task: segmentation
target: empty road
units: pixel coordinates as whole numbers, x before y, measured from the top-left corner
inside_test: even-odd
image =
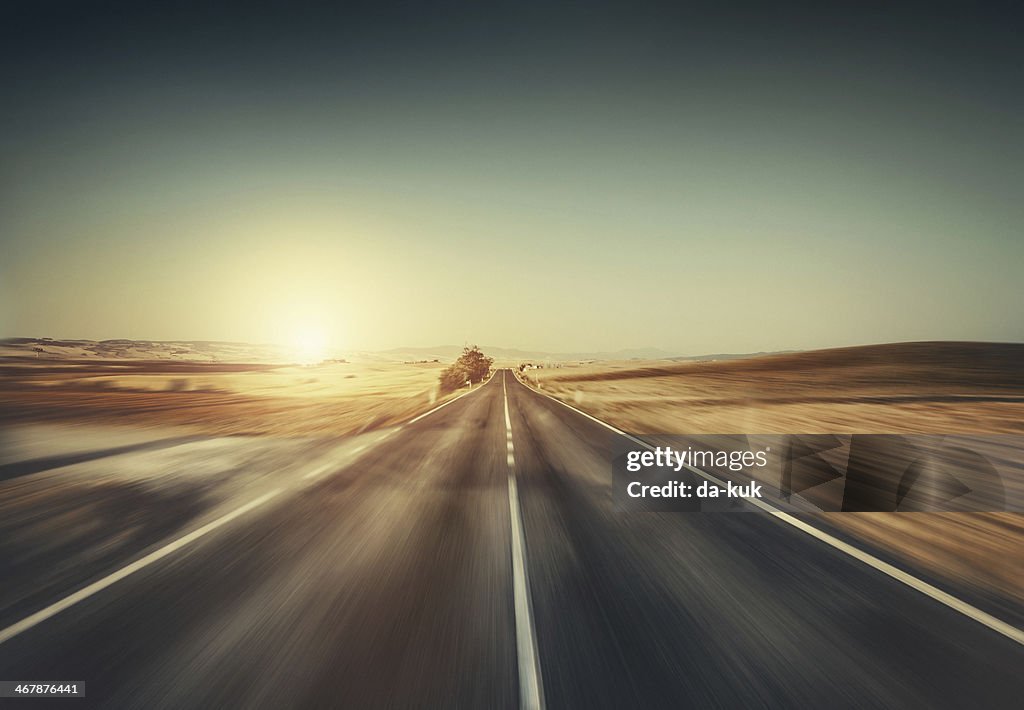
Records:
[[[612,512],[609,459],[616,432],[526,387],[503,369],[478,389],[400,427],[335,442],[303,443],[236,438],[167,440],[0,466],[5,505],[0,546],[0,576],[7,580],[0,604],[0,680],[74,680],[86,682],[87,698],[61,701],[61,707],[161,708],[286,707],[812,708],[1018,708],[1024,695],[1024,645],[768,514],[624,514]],[[90,483],[94,471],[123,471],[125,477]],[[142,475],[148,466],[176,472],[172,478]],[[89,500],[88,515],[76,513],[75,501]],[[75,499],[49,495],[52,490],[72,491]]]

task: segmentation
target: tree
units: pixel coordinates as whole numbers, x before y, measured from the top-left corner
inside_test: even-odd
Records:
[[[465,384],[467,380],[474,383],[479,382],[486,378],[493,364],[493,359],[484,355],[477,345],[465,347],[463,352],[455,362],[440,374],[440,384],[442,392],[454,391]]]
[[[474,383],[484,380],[488,375],[493,364],[493,359],[484,355],[477,345],[470,347],[465,347],[462,354],[457,361],[466,371],[470,380]]]
[[[452,392],[465,385],[468,378],[467,372],[457,362],[444,369],[440,376],[440,388],[442,393]]]

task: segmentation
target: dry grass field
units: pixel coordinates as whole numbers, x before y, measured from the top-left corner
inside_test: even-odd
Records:
[[[443,365],[432,363],[336,363],[308,366],[151,360],[39,360],[9,357],[0,359],[0,425],[46,421],[62,421],[180,427],[192,433],[226,435],[332,436],[355,433],[404,421],[440,402],[437,387],[438,375]]]
[[[972,343],[907,343],[703,362],[636,362],[569,364],[526,372],[526,380],[542,390],[625,430],[639,434],[786,433],[876,433],[975,434],[1024,433],[1024,345]],[[987,513],[861,513],[826,515],[828,523],[959,587],[965,585],[1008,609],[1024,607],[1024,515]]]
[[[525,372],[528,383],[626,430],[641,434],[758,433],[1024,433],[1024,346],[971,343],[914,343],[775,355],[717,361],[686,361],[570,363]],[[78,424],[83,436],[96,437],[107,425],[117,425],[118,440],[141,428],[164,428],[186,434],[303,437],[330,437],[352,434],[405,421],[441,402],[436,385],[443,363],[335,362],[312,366],[282,365],[259,360],[250,364],[192,358],[100,359],[93,353],[62,353],[40,358],[15,351],[0,358],[0,427],[45,422]],[[826,522],[956,585],[966,585],[1000,604],[1024,609],[1024,516],[1015,514],[860,514],[828,514]]]
[[[1024,345],[971,343],[909,343],[772,355],[720,361],[590,363],[527,371],[527,379],[547,392],[615,422],[628,431],[655,433],[1024,433]]]

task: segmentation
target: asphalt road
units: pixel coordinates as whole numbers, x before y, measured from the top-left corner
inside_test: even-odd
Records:
[[[10,463],[2,494],[19,497],[1,522],[0,575],[9,581],[0,603],[0,680],[85,680],[87,699],[60,701],[59,707],[171,708],[404,707],[510,708],[538,700],[550,708],[810,707],[815,708],[1018,708],[1024,695],[1024,646],[767,514],[622,514],[611,511],[609,457],[615,433],[499,372],[482,388],[400,428],[327,445],[159,441],[152,447],[112,447],[108,456],[79,453],[53,463],[71,467],[54,472],[30,461]],[[145,478],[87,492],[74,467],[140,468],[156,458],[190,474],[176,479],[173,495]],[[47,487],[97,496],[92,522],[45,526],[49,505],[69,515],[69,502],[46,499]],[[43,707],[43,701],[20,701],[24,707]],[[104,524],[120,532],[104,538]]]

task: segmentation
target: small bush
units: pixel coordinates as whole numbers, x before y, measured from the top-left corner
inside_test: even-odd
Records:
[[[440,378],[440,386],[442,393],[446,393],[454,391],[465,385],[468,378],[468,373],[460,364],[456,363],[442,371]]]

